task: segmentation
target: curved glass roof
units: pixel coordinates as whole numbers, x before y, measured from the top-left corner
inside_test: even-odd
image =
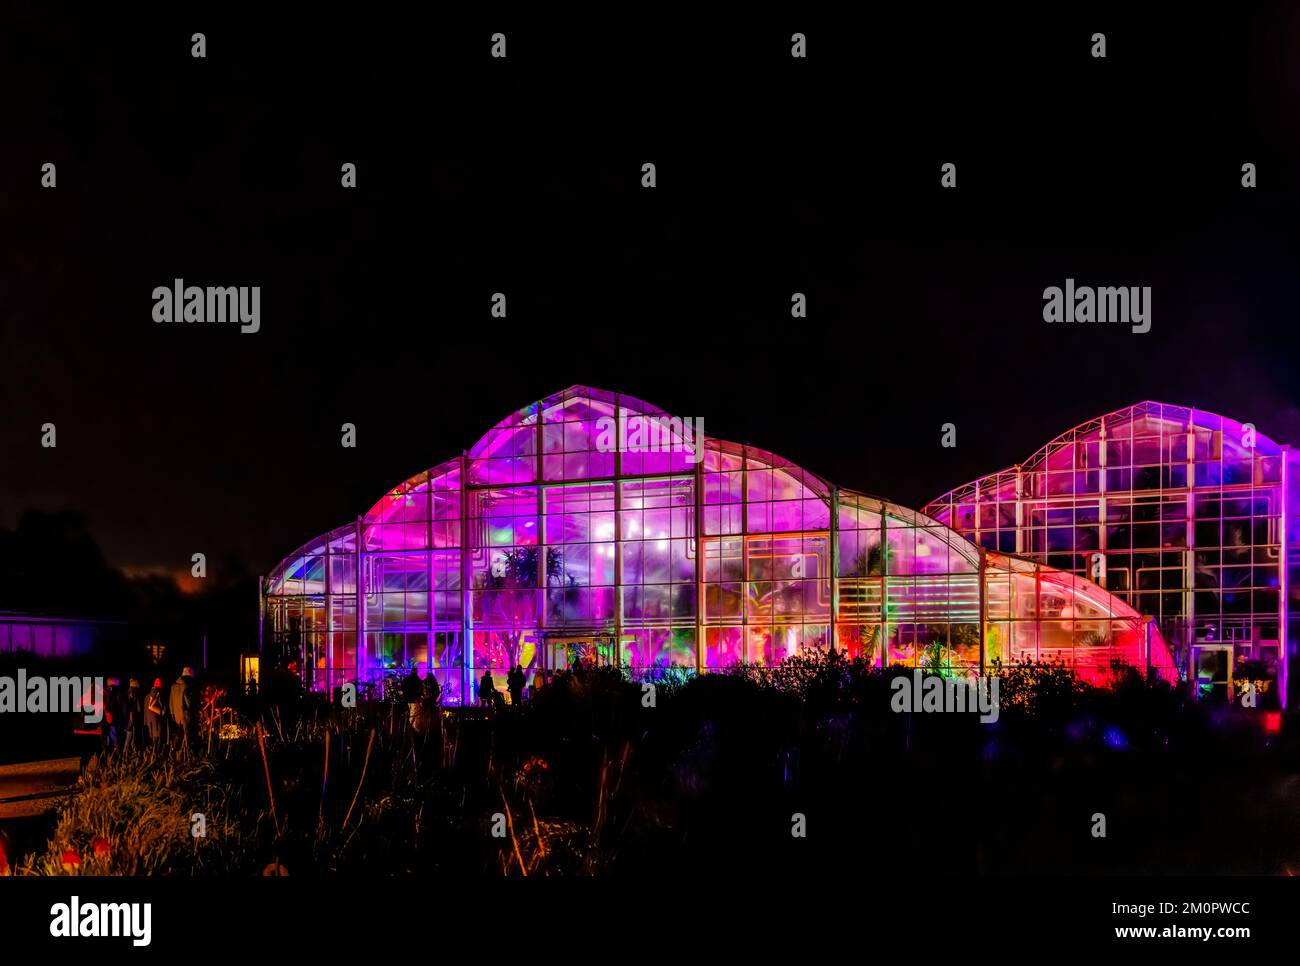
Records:
[[[328,554],[356,553],[355,524],[348,524],[308,541],[282,560],[266,579],[265,586],[267,595],[286,595],[291,596],[321,594],[325,593],[324,557]]]
[[[923,510],[941,522],[950,523],[951,505],[978,495],[984,500],[1012,500],[1047,495],[1043,492],[1035,492],[1035,474],[1073,471],[1086,467],[1090,443],[1094,451],[1099,440],[1155,440],[1186,439],[1189,433],[1198,460],[1214,449],[1216,437],[1224,460],[1250,460],[1253,455],[1279,455],[1283,450],[1279,444],[1255,430],[1253,426],[1205,410],[1147,400],[1092,419],[1059,435],[1035,451],[1024,461],[959,486],[926,504]],[[1178,461],[1182,454],[1159,452],[1150,462]],[[1253,435],[1254,447],[1243,444],[1249,430]]]
[[[661,447],[669,452],[622,455],[624,473],[676,473],[694,470],[687,448],[695,442],[681,420],[668,415],[664,410],[629,395],[576,385],[516,410],[488,430],[467,452],[468,486],[536,483],[539,467],[544,482],[566,482],[615,476],[615,454],[602,445],[601,435],[618,432],[618,420],[623,420],[623,432],[629,436],[638,432],[658,431],[673,445]],[[773,469],[771,499],[830,498],[829,482],[770,451],[705,436],[703,461],[706,470]],[[404,480],[378,500],[363,517],[363,544],[367,550],[379,546],[372,529],[425,519],[423,501],[460,488],[461,458],[454,458]],[[382,546],[401,549],[401,541],[385,535]],[[915,512],[898,506],[899,518]],[[626,465],[633,456],[642,464],[633,468]]]
[[[682,422],[660,408],[635,397],[592,387],[576,385],[518,409],[495,424],[467,450],[468,479],[462,480],[462,459],[456,457],[407,478],[383,495],[361,518],[364,550],[415,548],[427,545],[415,526],[407,536],[401,525],[427,519],[427,501],[434,502],[433,517],[438,520],[438,494],[458,491],[462,484],[474,486],[536,482],[538,473],[538,439],[541,435],[541,471],[544,481],[571,481],[615,476],[614,454],[601,447],[601,433],[616,432],[621,418],[625,434],[651,431],[650,420],[656,420],[653,428],[678,446],[663,447],[678,452],[648,453],[641,456],[641,466],[623,472],[666,473],[691,471],[693,465],[684,449],[693,442]],[[774,498],[829,498],[831,487],[826,480],[769,451],[706,436],[703,443],[706,470],[772,469]],[[275,567],[267,581],[268,594],[320,593],[306,588],[317,585],[304,570],[314,557],[325,555],[329,541],[344,541],[356,536],[351,523],[307,542]],[[898,506],[894,513],[900,520],[915,512]],[[336,545],[331,552],[346,552]]]

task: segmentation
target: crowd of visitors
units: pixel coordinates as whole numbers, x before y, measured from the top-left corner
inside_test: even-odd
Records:
[[[104,751],[137,750],[169,743],[192,745],[198,736],[200,701],[194,668],[186,667],[170,686],[165,686],[162,678],[155,678],[151,687],[146,690],[138,679],[130,678],[124,689],[119,677],[107,677],[103,696],[104,706],[100,729],[101,746]]]

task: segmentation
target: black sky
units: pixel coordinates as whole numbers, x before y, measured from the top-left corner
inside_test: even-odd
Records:
[[[1146,397],[1195,406],[1256,423],[1264,434],[1300,445],[1297,227],[1300,204],[1300,15],[1293,9],[1183,11],[1146,22],[1110,13],[1027,18],[919,13],[911,20],[843,20],[791,12],[730,24],[646,9],[636,21],[392,16],[240,21],[200,13],[131,21],[115,10],[91,20],[33,6],[3,15],[0,43],[0,527],[28,508],[81,510],[111,561],[121,566],[183,568],[196,550],[264,572],[305,539],[357,516],[398,480],[458,453],[512,409],[576,382],[620,390],[705,421],[707,433],[767,447],[841,483],[917,506],[960,482],[1016,461],[1073,424]],[[151,291],[178,276],[193,284],[262,286],[262,332],[153,323]],[[1064,282],[1153,286],[1153,331],[1044,324],[1041,291]],[[791,323],[791,292],[808,293],[810,319]],[[808,33],[809,60],[788,57],[792,31]],[[939,164],[958,164],[958,190],[939,189]],[[493,31],[507,32],[508,60],[487,57]],[[494,291],[508,293],[508,321],[488,317]],[[1088,56],[1092,31],[1107,32],[1107,60]],[[1239,187],[1242,162],[1258,164],[1260,188]],[[58,189],[39,188],[42,162],[58,164]],[[342,162],[358,164],[358,189],[339,188]],[[640,165],[656,162],[659,187],[640,189]],[[208,58],[190,58],[192,31],[207,33]],[[58,449],[40,448],[41,423],[58,425]],[[939,447],[941,423],[957,423],[957,449]],[[358,449],[339,446],[341,423],[358,425]]]

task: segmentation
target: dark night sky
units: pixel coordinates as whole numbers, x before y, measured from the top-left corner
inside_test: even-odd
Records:
[[[0,526],[12,526],[24,508],[80,510],[114,564],[184,569],[195,551],[263,573],[305,539],[363,513],[392,483],[457,453],[517,406],[576,382],[620,390],[705,421],[706,433],[768,447],[840,483],[918,506],[957,483],[1016,461],[1073,424],[1146,397],[1197,406],[1255,422],[1266,435],[1300,444],[1297,313],[1300,290],[1300,13],[1239,8],[1144,24],[1118,14],[1002,21],[990,16],[845,23],[793,13],[740,27],[646,9],[639,24],[511,18],[238,23],[201,14],[132,24],[116,11],[96,22],[31,6],[0,22]],[[1153,286],[1153,331],[1044,324],[1041,291],[1070,275],[1083,283]],[[151,290],[179,276],[194,284],[262,286],[262,332],[153,323]],[[809,294],[809,321],[788,318],[792,291]],[[809,61],[788,57],[793,30],[809,34]],[[508,61],[487,57],[492,31],[508,34]],[[958,163],[958,190],[938,188],[941,162]],[[1260,188],[1239,188],[1241,162],[1259,165]],[[493,291],[509,296],[508,321],[488,317]],[[1093,61],[1088,37],[1107,31],[1109,58]],[[358,164],[358,189],[339,188],[341,162]],[[207,60],[188,56],[192,31],[207,32]],[[42,162],[58,164],[58,189],[38,187]],[[659,187],[638,187],[644,160],[658,164]],[[359,448],[338,445],[342,422],[358,424]],[[958,424],[958,448],[940,448],[940,424]],[[58,425],[58,449],[39,447],[43,422]]]

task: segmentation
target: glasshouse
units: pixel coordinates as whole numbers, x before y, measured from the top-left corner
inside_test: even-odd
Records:
[[[1195,677],[1201,692],[1232,691],[1234,674],[1277,687],[1279,703],[1286,704],[1288,643],[1297,629],[1288,627],[1288,589],[1300,585],[1300,535],[1287,522],[1297,502],[1292,450],[1265,437],[1253,426],[1200,410],[1148,401],[1093,419],[1053,439],[1024,462],[959,487],[927,505],[923,511],[987,551],[1005,552],[1087,578],[1145,615],[1155,618],[1180,670]]]
[[[1118,663],[1174,678],[1175,661],[1158,624],[1078,570],[966,536],[917,511],[839,487],[771,452],[698,434],[698,421],[679,419],[628,395],[574,386],[519,410],[494,426],[466,452],[400,482],[358,519],[312,540],[286,558],[263,583],[262,655],[268,662],[295,669],[312,689],[332,689],[345,682],[379,682],[396,672],[436,676],[447,704],[467,701],[484,671],[500,679],[519,664],[528,676],[581,661],[648,677],[721,669],[740,662],[771,664],[808,647],[832,647],[875,663],[929,667],[947,674],[968,674],[1016,660],[1062,660],[1093,681],[1105,681]]]

